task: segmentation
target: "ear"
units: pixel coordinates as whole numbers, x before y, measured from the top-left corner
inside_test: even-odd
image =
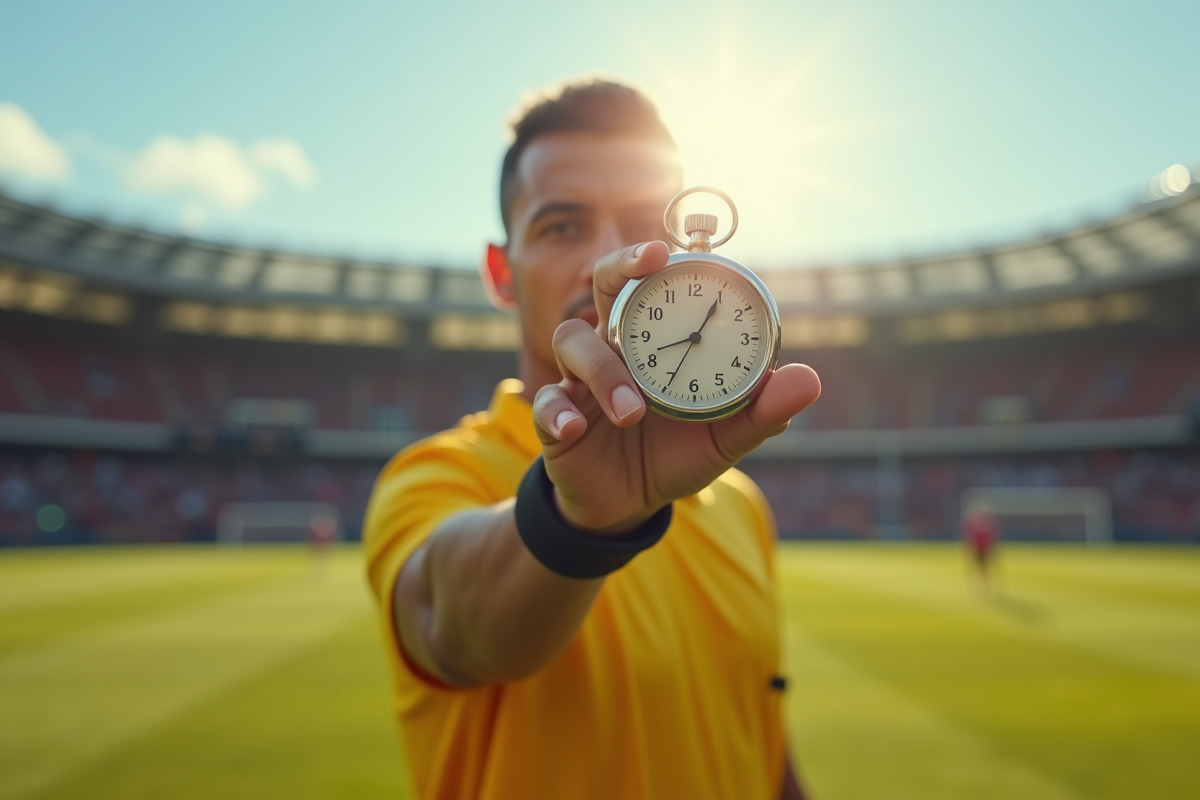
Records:
[[[493,304],[502,310],[510,310],[516,307],[516,298],[506,252],[504,248],[498,245],[489,243],[481,267],[481,276]]]

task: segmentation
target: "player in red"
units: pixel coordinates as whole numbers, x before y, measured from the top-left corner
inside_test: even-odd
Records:
[[[963,520],[963,537],[968,548],[978,584],[985,591],[990,591],[992,584],[992,572],[996,547],[998,543],[998,529],[990,508],[986,504],[978,503],[969,508]]]

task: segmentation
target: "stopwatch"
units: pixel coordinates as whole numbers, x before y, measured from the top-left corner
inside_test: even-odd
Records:
[[[664,224],[669,239],[684,250],[672,253],[665,268],[647,277],[627,283],[616,298],[609,319],[608,340],[624,360],[650,408],[668,418],[701,423],[727,417],[749,405],[776,364],[781,344],[779,312],[769,289],[753,271],[735,260],[710,252],[731,239],[738,225],[737,209],[727,194],[709,186],[687,188],[672,199],[664,213]],[[689,238],[686,242],[672,230],[672,213],[681,199],[696,192],[711,193],[725,202],[732,212],[730,228],[722,238],[714,242],[719,220],[714,214],[685,214],[682,228]]]

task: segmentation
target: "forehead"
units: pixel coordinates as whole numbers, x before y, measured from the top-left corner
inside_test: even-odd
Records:
[[[658,205],[661,209],[680,188],[680,170],[677,155],[669,145],[644,138],[570,132],[542,136],[529,144],[518,163],[519,186],[513,205],[513,219],[518,219],[548,202],[567,202],[615,210],[631,206]]]

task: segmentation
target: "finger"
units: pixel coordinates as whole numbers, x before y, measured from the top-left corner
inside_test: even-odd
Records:
[[[807,365],[789,364],[775,370],[766,380],[760,393],[746,409],[730,418],[714,424],[714,439],[721,450],[732,461],[736,461],[754,449],[765,440],[784,431],[792,418],[815,402],[822,390],[818,374]]]
[[[535,425],[539,439],[544,446],[560,441],[567,441],[577,438],[586,430],[587,425],[586,418],[570,398],[562,384],[552,384],[542,387],[535,395],[532,408]]]
[[[593,274],[593,298],[602,328],[606,328],[609,315],[617,295],[629,280],[641,278],[665,268],[671,251],[665,242],[652,241],[615,251],[600,259],[595,266]]]
[[[575,379],[587,389],[613,424],[623,427],[635,424],[645,414],[645,405],[624,362],[596,331],[580,319],[566,321],[557,327],[553,339],[553,345],[560,372],[568,381]]]

